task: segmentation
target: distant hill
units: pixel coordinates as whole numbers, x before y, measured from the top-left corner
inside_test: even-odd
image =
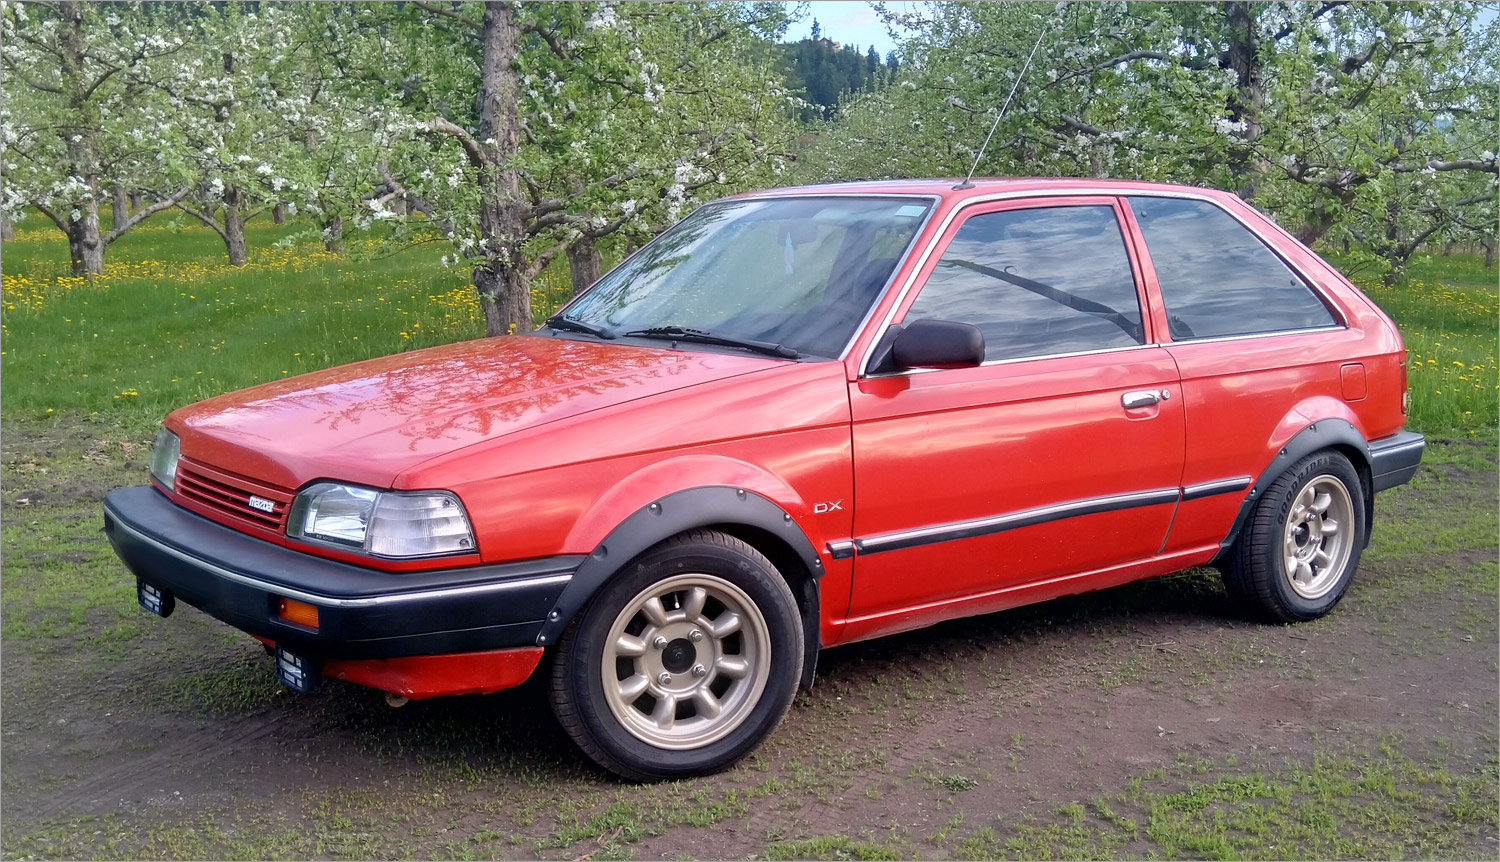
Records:
[[[783,68],[790,87],[804,92],[804,97],[811,105],[802,112],[802,122],[818,119],[831,119],[836,112],[839,99],[842,95],[867,89],[875,83],[892,81],[899,66],[899,59],[893,50],[883,60],[872,44],[864,53],[855,45],[846,45],[822,35],[820,25],[814,20],[811,38],[784,44]]]

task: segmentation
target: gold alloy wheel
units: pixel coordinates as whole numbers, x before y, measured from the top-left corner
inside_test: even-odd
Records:
[[[763,613],[741,588],[722,578],[701,572],[671,576],[648,587],[626,604],[610,628],[601,657],[601,681],[610,711],[625,729],[639,740],[664,749],[682,750],[702,747],[725,737],[749,717],[765,690],[772,655],[768,628]]]
[[[1325,473],[1311,478],[1295,495],[1284,525],[1283,558],[1285,575],[1293,591],[1304,599],[1317,600],[1327,595],[1338,583],[1349,558],[1355,539],[1354,505],[1349,490],[1339,478]]]

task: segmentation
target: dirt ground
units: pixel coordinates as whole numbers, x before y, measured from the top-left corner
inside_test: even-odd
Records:
[[[615,782],[582,761],[556,726],[535,683],[494,696],[439,699],[390,710],[375,692],[338,683],[307,699],[282,691],[259,644],[188,607],[161,621],[135,610],[133,581],[99,534],[98,500],[108,488],[142,481],[148,432],[103,424],[5,425],[3,437],[3,649],[0,653],[2,852],[8,858],[639,858],[1498,858],[1497,836],[1497,643],[1497,462],[1493,444],[1435,444],[1414,484],[1379,498],[1374,540],[1349,595],[1329,618],[1293,627],[1246,622],[1206,569],[825,652],[817,683],[758,754],[721,776],[642,788]]]

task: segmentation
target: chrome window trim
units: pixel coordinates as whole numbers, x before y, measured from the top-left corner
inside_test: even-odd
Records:
[[[416,601],[495,593],[541,586],[565,585],[573,579],[571,574],[542,575],[495,582],[454,587],[448,587],[354,598],[340,598],[311,593],[239,573],[194,556],[145,534],[117,518],[114,526],[136,539],[193,566],[201,568],[232,582],[285,597],[324,607],[359,608],[393,605]]]
[[[1005,359],[985,361],[976,366],[981,368],[1040,361],[1115,353],[1121,353],[1162,347],[1156,343],[1145,343],[1127,346],[1056,354],[1043,354]],[[958,369],[912,368],[879,373],[861,375],[861,379],[880,379],[891,377],[909,376]]]
[[[1162,344],[1180,345],[1236,341],[1254,338],[1260,338],[1322,332],[1347,330],[1348,326],[1336,324],[1298,329],[1280,330],[1222,336],[1209,336],[1171,341]]]
[[[944,217],[875,333],[861,360],[857,376],[860,380],[882,375],[870,375],[869,366],[880,335],[891,325],[899,308],[903,305],[921,272],[954,221],[970,207],[1001,201],[1041,198],[1092,197],[1160,197],[1202,201],[1209,203],[1228,215],[1248,231],[1302,280],[1328,308],[1337,321],[1342,317],[1341,309],[1315,281],[1300,267],[1283,257],[1261,231],[1211,196],[1186,190],[1125,188],[1102,185],[1082,188],[1013,190],[973,196],[958,203]],[[1158,341],[1129,348],[1115,348],[1101,352],[1139,347],[1161,347],[1168,344],[1199,343],[1207,341],[1262,337],[1273,335],[1349,328],[1346,319],[1333,326],[1323,326],[1305,329],[1213,337],[1180,341]],[[1044,356],[1028,357],[1026,361],[1052,357]],[[941,369],[920,369],[926,371]]]
[[[890,289],[897,275],[918,245],[918,241],[930,223],[942,200],[941,195],[934,193],[907,193],[885,192],[878,193],[838,192],[803,194],[792,192],[777,194],[774,189],[758,193],[733,196],[706,202],[672,224],[672,228],[706,207],[721,203],[748,200],[760,200],[764,201],[814,198],[915,199],[928,201],[927,210],[881,289],[836,357],[829,358],[841,362],[846,360],[856,342]],[[599,277],[596,285],[612,272],[629,261],[649,245],[648,241]],[[561,314],[593,289],[593,285],[554,311],[553,315]]]

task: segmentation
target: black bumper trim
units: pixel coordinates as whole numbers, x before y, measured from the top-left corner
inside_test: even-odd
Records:
[[[142,580],[239,629],[315,655],[344,658],[382,658],[535,646],[539,631],[583,557],[563,556],[509,563],[412,572],[381,571],[299,552],[239,532],[184,510],[150,486],[115,490],[104,499],[105,532],[121,559]],[[277,598],[293,598],[319,606],[319,625],[316,631],[281,620],[275,610]]]
[[[1404,431],[1369,443],[1373,491],[1379,492],[1407,483],[1419,467],[1425,447],[1425,437],[1418,432]]]
[[[198,567],[209,573],[255,589],[273,592],[281,596],[325,607],[354,608],[422,601],[463,596],[468,597],[499,592],[509,592],[542,586],[565,585],[572,579],[571,573],[522,578],[461,586],[353,597],[341,597],[317,594],[229,570],[160,541],[132,527],[117,517],[114,526],[137,541],[153,543],[163,552],[189,565]]]

